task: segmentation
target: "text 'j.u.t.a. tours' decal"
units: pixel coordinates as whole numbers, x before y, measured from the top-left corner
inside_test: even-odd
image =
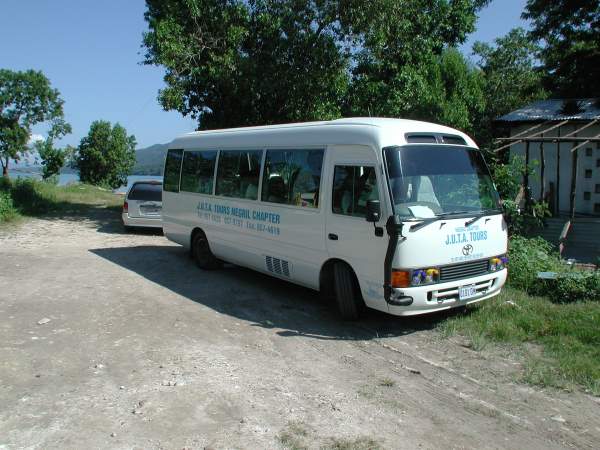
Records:
[[[278,225],[282,222],[280,214],[274,213],[268,211],[245,208],[232,207],[223,204],[200,201],[197,206],[197,216],[214,223],[227,225],[268,234],[276,236],[280,234],[280,229]]]
[[[483,241],[487,241],[488,237],[488,230],[480,230],[479,226],[475,225],[470,227],[458,227],[454,229],[454,233],[446,234],[444,244],[447,246],[456,246],[458,252],[457,256],[451,258],[452,262],[466,261],[483,257],[483,253],[475,251],[475,246],[472,244]]]

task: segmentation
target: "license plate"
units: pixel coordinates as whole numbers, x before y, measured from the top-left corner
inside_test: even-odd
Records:
[[[141,206],[140,209],[142,213],[147,214],[156,214],[160,213],[161,209],[161,207],[155,206]]]
[[[459,287],[459,299],[462,300],[468,299],[477,295],[477,291],[476,290],[475,285],[468,285],[470,286],[465,286]]]

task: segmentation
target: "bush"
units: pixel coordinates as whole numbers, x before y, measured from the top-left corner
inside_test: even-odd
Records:
[[[528,238],[518,235],[512,235],[509,241],[509,284],[514,287],[521,289],[529,293],[534,293],[540,283],[537,277],[537,273],[543,271],[562,271],[562,265],[557,251],[554,250],[552,244],[540,237]]]
[[[509,274],[508,285],[520,289],[530,294],[545,296],[556,302],[570,302],[582,300],[593,300],[600,301],[600,271],[590,271],[586,272],[575,270],[561,260],[558,253],[550,243],[539,237],[529,239],[519,235],[515,235],[510,238],[509,245]],[[558,274],[556,279],[550,280],[542,280],[537,278],[538,272],[554,272]]]
[[[13,220],[18,217],[18,212],[14,206],[12,198],[9,192],[4,190],[0,190],[0,222],[5,222]]]
[[[548,296],[552,297],[561,302],[572,302],[580,300],[585,300],[600,301],[600,272],[580,272],[574,271],[569,273],[560,274],[556,280],[548,280],[547,284],[548,288]]]

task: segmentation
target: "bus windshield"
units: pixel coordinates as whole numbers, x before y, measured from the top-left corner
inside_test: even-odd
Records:
[[[451,214],[482,214],[490,212],[500,211],[499,197],[482,154],[479,150],[462,146],[436,145],[412,145],[401,147],[388,147],[384,149],[389,179],[389,184],[396,215],[402,218],[413,218],[422,219]]]

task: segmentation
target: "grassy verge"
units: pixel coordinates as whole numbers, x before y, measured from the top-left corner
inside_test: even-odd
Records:
[[[570,390],[579,387],[594,395],[600,395],[600,301],[593,301],[569,303],[554,303],[547,298],[530,296],[521,291],[508,288],[495,299],[474,308],[464,315],[450,318],[441,325],[441,331],[446,335],[460,334],[468,338],[475,350],[480,350],[490,343],[506,344],[518,347],[525,359],[524,381],[533,384]],[[534,349],[528,344],[535,344]]]
[[[118,208],[122,203],[122,197],[114,194],[109,190],[84,184],[73,184],[66,186],[58,186],[53,184],[35,180],[10,180],[0,179],[0,223],[16,222],[25,217],[30,217],[53,214],[80,214],[92,207],[103,207]]]

